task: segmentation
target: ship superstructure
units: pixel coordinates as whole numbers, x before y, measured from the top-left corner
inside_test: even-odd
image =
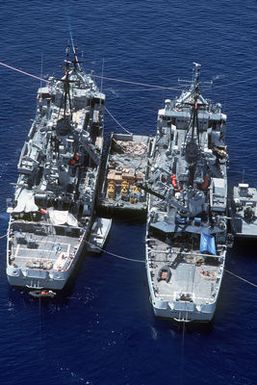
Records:
[[[77,49],[73,49],[73,54],[67,47],[64,72],[64,76],[60,79],[53,77],[49,78],[45,87],[39,87],[37,94],[37,106],[36,115],[21,153],[18,165],[18,179],[15,188],[15,196],[12,204],[8,209],[10,216],[7,245],[7,274],[8,280],[11,285],[33,288],[62,289],[67,281],[84,247],[92,225],[98,177],[103,144],[103,119],[105,96],[97,87],[91,75],[85,73],[78,59]]]
[[[165,101],[165,107],[158,112],[157,132],[150,159],[149,177],[144,187],[148,194],[148,214],[146,236],[146,267],[152,305],[156,316],[174,319],[178,321],[209,321],[213,317],[223,275],[227,244],[227,149],[224,141],[226,116],[221,109],[221,105],[212,103],[200,94],[200,65],[196,63],[190,88],[173,101],[169,99]]]

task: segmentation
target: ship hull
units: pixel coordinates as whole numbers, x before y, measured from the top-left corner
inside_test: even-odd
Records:
[[[213,319],[216,307],[216,302],[212,304],[206,305],[204,306],[204,310],[197,310],[196,305],[194,304],[183,302],[185,303],[178,303],[162,301],[156,301],[155,299],[151,299],[152,304],[154,313],[156,317],[161,318],[167,319],[171,319],[177,322],[204,322],[208,323]]]
[[[78,244],[78,248],[73,260],[68,270],[63,272],[51,272],[33,269],[29,270],[28,269],[16,268],[8,264],[6,269],[7,279],[11,286],[21,287],[25,287],[31,289],[42,289],[61,290],[64,288],[73,272],[79,260],[82,255],[86,250],[86,246],[85,241],[87,239],[89,232],[87,231],[84,235],[82,241]]]
[[[211,322],[214,316],[216,308],[217,298],[213,300],[213,302],[206,304],[197,304],[193,302],[181,301],[174,301],[172,293],[169,299],[165,300],[158,298],[155,294],[152,282],[151,270],[147,269],[147,276],[148,284],[150,295],[150,301],[155,317],[161,318],[169,320],[173,320],[177,322],[201,322],[206,323]]]

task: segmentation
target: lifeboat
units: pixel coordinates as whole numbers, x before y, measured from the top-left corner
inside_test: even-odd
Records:
[[[175,191],[180,191],[180,189],[177,182],[176,175],[173,174],[173,176],[172,174],[170,178],[171,182],[171,183]]]
[[[45,290],[41,289],[43,290],[34,290],[29,292],[30,295],[35,298],[53,298],[57,295],[56,294],[54,291],[50,290]]]

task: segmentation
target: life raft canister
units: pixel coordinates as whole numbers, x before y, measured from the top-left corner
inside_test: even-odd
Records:
[[[75,153],[71,159],[69,160],[68,164],[72,166],[73,166],[80,160],[80,156],[79,153]]]
[[[171,178],[171,183],[175,190],[179,190],[179,188],[177,182],[176,175],[172,174],[174,175],[171,175],[170,180]]]
[[[199,186],[200,191],[201,190],[207,190],[207,189],[209,185],[209,179],[208,175],[205,175],[204,178],[203,184],[202,182]]]

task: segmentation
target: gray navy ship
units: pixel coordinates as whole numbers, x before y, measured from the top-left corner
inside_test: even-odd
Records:
[[[157,132],[149,162],[149,177],[144,187],[148,194],[148,215],[146,233],[146,267],[152,307],[156,316],[185,322],[196,321],[209,321],[213,318],[223,276],[227,245],[227,149],[224,141],[226,116],[222,111],[220,104],[214,104],[203,97],[200,91],[200,64],[194,63],[193,79],[190,87],[174,100],[166,99],[164,108],[158,111]]]
[[[71,54],[69,46],[66,51],[66,58],[64,68],[64,76],[60,79],[51,76],[45,86],[38,89],[36,115],[21,153],[18,165],[18,178],[15,188],[15,195],[7,210],[10,214],[7,245],[7,275],[10,285],[26,287],[37,290],[44,289],[50,289],[59,290],[63,288],[71,274],[86,244],[94,218],[94,208],[98,177],[103,144],[103,120],[105,96],[97,87],[91,75],[85,73],[78,59],[77,48]]]
[[[240,183],[233,187],[233,193],[231,205],[231,221],[230,221],[233,234],[236,239],[243,240],[257,240],[257,191],[255,187],[250,187],[248,183]]]

